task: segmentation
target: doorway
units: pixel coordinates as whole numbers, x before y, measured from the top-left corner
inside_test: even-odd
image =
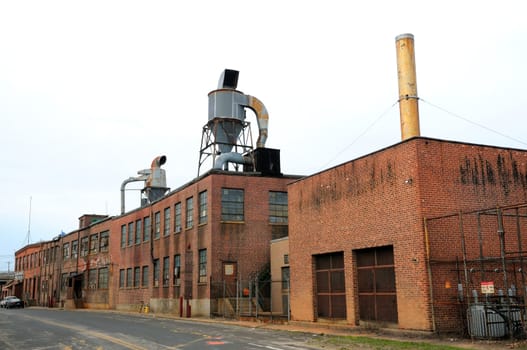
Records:
[[[394,261],[393,246],[380,247],[356,250],[357,267],[359,306],[360,320],[365,321],[374,321],[398,323],[397,302],[395,280]]]
[[[346,319],[346,302],[344,272],[344,256],[342,251],[336,253],[324,254],[315,256],[316,293],[317,316],[320,318],[339,319]]]

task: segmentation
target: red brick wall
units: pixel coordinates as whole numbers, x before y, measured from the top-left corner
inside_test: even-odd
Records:
[[[387,245],[393,245],[394,249],[399,328],[429,330],[433,328],[426,258],[426,244],[422,218],[448,214],[453,212],[513,203],[526,202],[527,152],[509,150],[420,138],[416,138],[333,168],[289,185],[291,285],[291,298],[292,318],[298,320],[315,320],[312,256],[316,254],[344,251],[346,268],[347,320],[350,324],[358,324],[357,300],[352,252],[357,249]],[[460,241],[450,225],[442,229],[432,238],[432,254],[446,254],[449,260],[455,258],[452,240]]]

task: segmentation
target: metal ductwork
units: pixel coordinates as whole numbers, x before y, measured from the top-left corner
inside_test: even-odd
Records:
[[[247,164],[251,160],[232,151],[237,142],[239,136],[241,132],[245,127],[245,121],[246,117],[245,108],[249,108],[256,114],[259,131],[257,143],[257,148],[264,148],[267,139],[268,131],[268,113],[262,102],[253,96],[246,95],[236,89],[237,85],[239,72],[227,69],[221,74],[217,89],[209,93],[209,107],[207,128],[214,130],[214,141],[217,146],[217,157],[214,162],[214,168],[218,169],[222,169],[227,162],[231,162],[241,164]],[[233,156],[227,156],[228,153],[233,153]]]
[[[413,137],[420,136],[419,117],[416,72],[414,46],[414,36],[411,34],[403,34],[396,37],[397,62],[398,78],[401,135],[402,141]]]
[[[150,169],[144,169],[137,172],[139,176],[135,177],[131,177],[123,181],[120,188],[121,194],[121,214],[125,214],[125,187],[129,182],[145,181],[145,186],[141,191],[146,197],[146,202],[150,203],[162,197],[168,190],[166,183],[166,177],[165,170],[160,168],[164,164],[166,163],[166,155],[156,157],[152,162]]]

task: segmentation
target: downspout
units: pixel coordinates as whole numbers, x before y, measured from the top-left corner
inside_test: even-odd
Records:
[[[435,332],[436,330],[435,314],[434,305],[433,281],[432,272],[430,261],[430,244],[428,228],[427,221],[426,217],[422,220],[424,220],[424,232],[426,256],[426,260],[428,276],[429,287],[430,301],[431,319],[432,323],[432,331]]]

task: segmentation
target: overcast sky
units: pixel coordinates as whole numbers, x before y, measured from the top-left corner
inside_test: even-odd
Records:
[[[527,23],[523,1],[257,1],[0,1],[0,199],[0,271],[12,267],[14,252],[29,242],[35,242],[77,229],[79,216],[86,213],[118,215],[120,211],[120,184],[149,165],[157,155],[167,155],[166,169],[168,186],[174,189],[197,177],[202,128],[207,123],[208,93],[217,88],[219,76],[225,68],[240,70],[238,89],[261,100],[269,112],[268,147],[281,149],[282,173],[308,175],[400,142],[395,36],[405,33],[414,33],[422,136],[482,144],[527,149],[526,117],[527,51]],[[138,191],[127,191],[127,210],[139,205]],[[250,111],[247,116],[256,135],[256,118]]]

